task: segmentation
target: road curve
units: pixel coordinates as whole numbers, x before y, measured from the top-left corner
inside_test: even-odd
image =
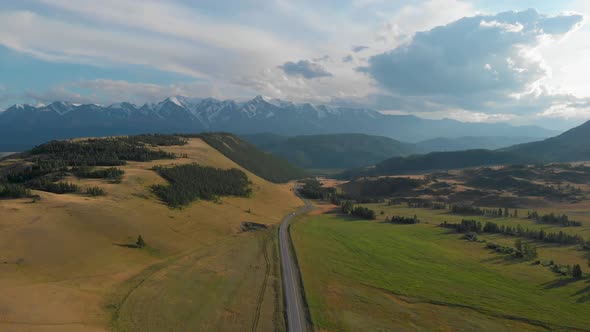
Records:
[[[292,219],[313,209],[312,205],[305,199],[300,196],[295,189],[295,193],[304,201],[305,206],[294,212],[286,216],[281,222],[279,230],[279,242],[282,276],[284,297],[286,309],[287,326],[289,332],[301,332],[306,331],[305,312],[303,306],[303,300],[301,296],[301,291],[299,283],[299,273],[298,268],[295,262],[294,254],[290,249],[291,240],[289,232],[289,226]]]

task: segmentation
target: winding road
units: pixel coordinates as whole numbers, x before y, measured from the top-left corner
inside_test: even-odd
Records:
[[[290,249],[291,240],[289,232],[289,226],[292,219],[297,216],[308,212],[313,209],[312,205],[307,200],[300,196],[295,188],[295,192],[303,201],[306,205],[295,212],[286,216],[280,224],[279,233],[279,243],[283,285],[284,297],[286,309],[287,324],[289,332],[301,332],[306,330],[305,312],[303,306],[303,300],[301,296],[301,289],[299,283],[299,273],[298,268],[295,262],[294,254]]]

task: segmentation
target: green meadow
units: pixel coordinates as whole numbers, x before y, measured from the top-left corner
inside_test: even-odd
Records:
[[[316,330],[339,331],[372,330],[377,331],[424,330],[452,331],[457,330],[487,331],[566,330],[584,330],[590,327],[590,273],[580,280],[559,276],[542,265],[498,254],[485,248],[485,243],[463,241],[460,234],[435,226],[443,220],[453,221],[454,215],[434,216],[442,211],[370,204],[376,211],[384,210],[378,221],[364,221],[332,213],[305,217],[292,226],[292,234],[302,274],[306,297]],[[584,253],[572,247],[549,247],[539,251],[539,259],[545,259],[544,255],[553,255],[552,259],[585,262]],[[410,215],[416,214],[424,221],[416,225],[397,225],[381,222],[386,215],[403,215],[403,211]],[[514,238],[494,236],[498,240],[514,243]],[[584,262],[585,272],[590,272]]]

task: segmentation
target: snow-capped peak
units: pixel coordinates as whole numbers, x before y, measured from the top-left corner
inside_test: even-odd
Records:
[[[185,107],[184,106],[179,100],[178,97],[174,96],[173,97],[169,97],[167,100],[181,107]]]

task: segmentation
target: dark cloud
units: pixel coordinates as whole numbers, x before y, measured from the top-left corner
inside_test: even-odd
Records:
[[[352,47],[352,51],[356,53],[360,52],[369,48],[368,46],[358,45],[359,46],[354,46]]]
[[[495,15],[469,17],[461,19],[445,26],[440,26],[429,31],[417,33],[410,42],[391,51],[369,58],[368,66],[356,70],[370,74],[385,90],[395,93],[418,96],[433,96],[437,98],[467,100],[473,107],[498,98],[506,98],[511,93],[521,92],[529,85],[547,76],[546,70],[541,61],[522,52],[523,48],[537,46],[543,36],[558,36],[567,33],[583,21],[583,16],[574,14],[551,17],[542,15],[531,9],[520,12],[506,12]]]
[[[352,55],[348,55],[342,58],[342,62],[348,63],[353,61],[354,59]]]
[[[299,76],[303,77],[307,79],[311,79],[323,77],[329,77],[334,76],[323,67],[323,66],[308,60],[301,60],[297,62],[288,62],[278,67],[281,69],[288,75],[293,76]]]

